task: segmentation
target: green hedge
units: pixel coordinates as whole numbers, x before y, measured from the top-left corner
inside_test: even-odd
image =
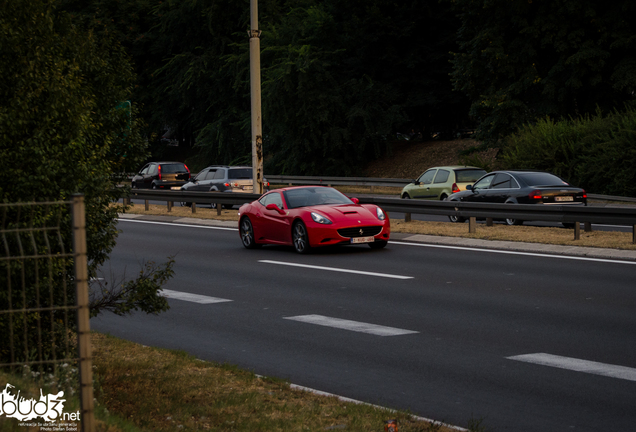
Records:
[[[529,169],[549,171],[564,178],[572,184],[584,188],[591,193],[636,197],[636,105],[632,104],[620,112],[614,111],[606,115],[598,111],[595,115],[560,121],[544,118],[531,125],[526,125],[506,139],[501,158],[501,165],[507,169]]]

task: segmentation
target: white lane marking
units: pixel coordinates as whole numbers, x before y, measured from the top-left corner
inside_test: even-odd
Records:
[[[394,336],[408,334],[414,334],[419,332],[378,325],[372,324],[317,315],[303,315],[305,316],[283,317],[284,319],[319,325],[347,330],[381,336]]]
[[[424,247],[438,248],[462,250],[470,251],[517,255],[551,258],[566,259],[575,260],[611,263],[636,265],[636,261],[629,261],[610,259],[583,257],[538,253],[489,249],[457,246],[428,244],[393,241],[389,241],[391,245],[402,245]]]
[[[508,357],[507,359],[547,366],[609,377],[632,381],[636,381],[636,369],[628,367],[615,365],[560,356],[542,353],[522,355]]]
[[[238,228],[221,227],[217,226],[196,225],[176,223],[161,222],[151,221],[144,221],[129,219],[118,219],[118,221],[141,223],[161,225],[166,225],[178,227],[189,227],[209,229],[224,230],[238,231]]]
[[[197,303],[202,304],[208,304],[224,302],[229,302],[233,300],[212,297],[201,295],[164,289],[160,292],[164,297]]]
[[[314,269],[330,271],[348,273],[359,274],[364,275],[381,277],[406,280],[404,279],[414,279],[410,276],[406,276],[390,274],[370,272],[354,270],[339,268],[319,266],[302,264],[267,260],[259,260],[258,262],[264,263],[281,265],[297,267]]]

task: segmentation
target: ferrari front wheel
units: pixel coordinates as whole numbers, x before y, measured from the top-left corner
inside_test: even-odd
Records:
[[[240,234],[242,242],[244,247],[248,249],[253,249],[261,245],[255,243],[254,233],[252,225],[250,220],[248,217],[244,217],[241,221],[240,226]]]
[[[292,232],[292,241],[295,251],[299,253],[304,254],[309,252],[310,248],[306,226],[303,222],[299,221],[293,225]]]

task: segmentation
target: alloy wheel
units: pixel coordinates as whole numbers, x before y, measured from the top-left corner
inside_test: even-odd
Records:
[[[294,224],[292,236],[293,245],[296,251],[297,252],[303,254],[308,252],[310,248],[308,240],[307,231],[305,226],[303,222],[298,222]]]

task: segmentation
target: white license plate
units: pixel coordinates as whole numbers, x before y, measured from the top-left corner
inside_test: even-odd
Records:
[[[575,199],[571,196],[557,196],[556,198],[555,196],[555,201],[560,202],[574,201],[573,200]]]
[[[243,190],[251,190],[249,191],[253,190],[253,186],[243,186]]]
[[[181,188],[177,186],[173,187],[171,187],[171,190],[180,190]]]
[[[372,236],[368,237],[359,237],[351,238],[350,240],[352,244],[363,243],[369,243],[374,242],[374,237]]]

